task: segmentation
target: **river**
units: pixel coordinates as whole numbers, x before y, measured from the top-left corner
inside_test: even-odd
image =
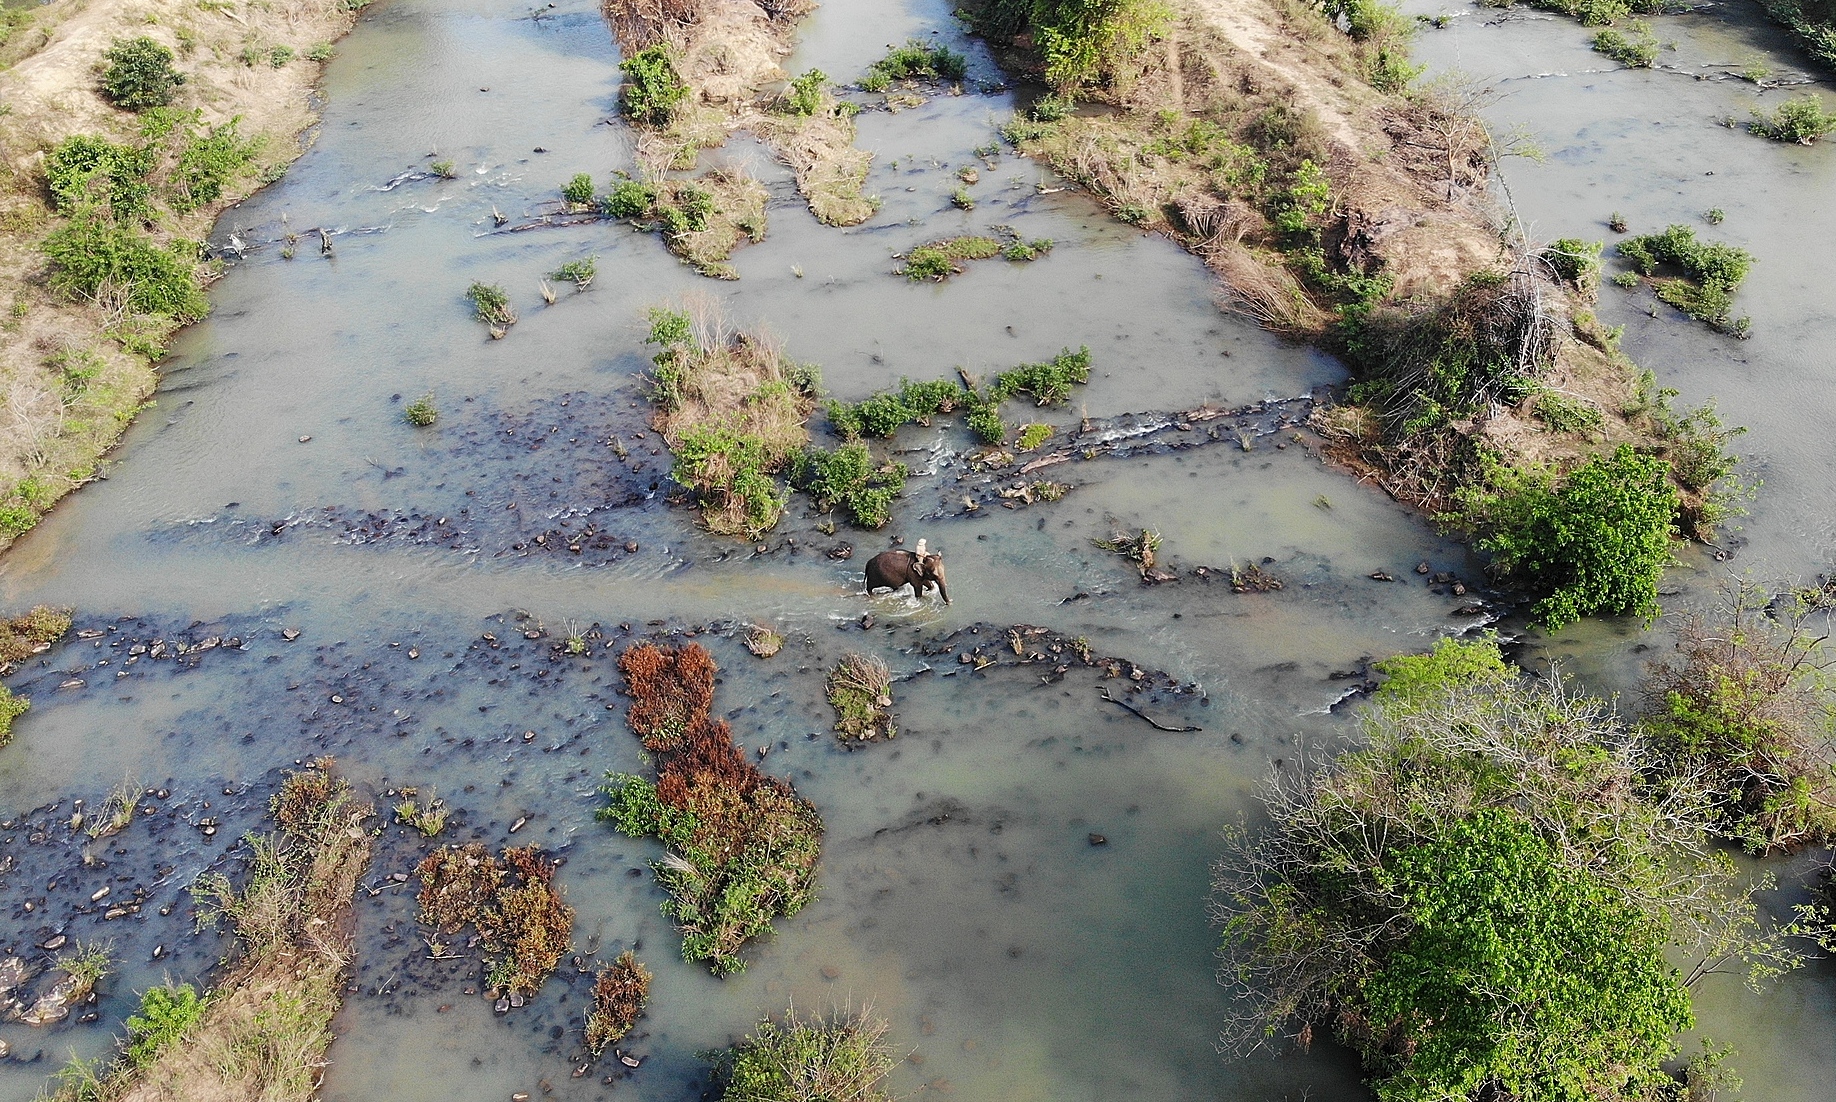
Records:
[[[1435,575],[1484,584],[1467,550],[1282,433],[1057,468],[1076,489],[1060,502],[940,517],[961,428],[908,428],[896,442],[919,475],[884,532],[823,534],[798,502],[765,553],[696,530],[691,512],[666,502],[668,457],[644,424],[645,310],[697,293],[774,332],[842,398],[963,368],[982,374],[1087,344],[1093,378],[1051,422],[1292,398],[1344,378],[1337,363],[1216,310],[1208,273],[1174,245],[1119,224],[1028,160],[975,156],[1013,107],[1009,93],[968,94],[859,118],[882,211],[851,231],[819,226],[765,150],[741,136],[703,162],[747,164],[772,189],[769,238],[735,254],[738,283],[698,278],[651,237],[612,223],[495,233],[493,208],[519,220],[550,202],[569,175],[634,168],[611,35],[591,2],[568,0],[540,11],[490,0],[382,0],[337,49],[313,146],[282,180],[223,217],[212,240],[257,243],[211,290],[216,312],[178,340],[157,401],[127,434],[108,479],[72,497],[0,561],[4,603],[76,606],[79,634],[10,681],[34,700],[0,763],[10,869],[0,891],[0,940],[25,947],[60,931],[116,950],[96,1021],[47,1032],[1,1025],[0,1099],[29,1099],[70,1055],[104,1054],[146,985],[201,976],[228,946],[220,934],[190,932],[188,885],[259,825],[280,770],[325,753],[382,806],[400,786],[435,787],[457,814],[441,840],[535,843],[557,852],[583,963],[632,947],[657,974],[649,1013],[623,1047],[643,1060],[573,1075],[590,979],[567,962],[531,1006],[500,1017],[477,995],[476,961],[428,961],[406,875],[428,844],[390,827],[358,898],[359,962],[322,1092],[328,1100],[510,1097],[688,1099],[705,1079],[699,1056],[782,1009],[872,1004],[906,1059],[892,1086],[972,1100],[1364,1098],[1355,1062],[1338,1050],[1230,1059],[1213,1050],[1223,1008],[1204,905],[1220,829],[1254,815],[1256,783],[1356,737],[1342,699],[1378,658],[1487,621]],[[1551,157],[1505,164],[1511,199],[1537,235],[1600,237],[1614,207],[1643,231],[1724,207],[1723,235],[1760,257],[1737,308],[1754,316],[1753,339],[1737,343],[1608,285],[1600,308],[1634,357],[1692,402],[1715,395],[1765,485],[1729,546],[1735,569],[1812,575],[1825,564],[1836,515],[1821,492],[1836,465],[1809,398],[1836,375],[1815,242],[1831,240],[1832,148],[1779,147],[1712,123],[1754,98],[1751,85],[1609,70],[1575,24],[1464,8],[1450,30],[1424,32],[1418,56],[1501,89],[1488,117],[1534,131]],[[724,669],[715,705],[767,771],[791,779],[828,823],[818,900],[748,952],[747,972],[722,982],[682,962],[646,866],[657,851],[592,821],[602,774],[645,767],[615,694],[624,640],[692,630]],[[1702,1032],[1737,1044],[1752,1098],[1813,1099],[1835,1075],[1836,974],[1819,963],[1754,996],[1716,977],[1701,1001]],[[904,37],[942,31],[989,81],[999,73],[935,0],[861,0],[817,9],[788,68],[850,78]],[[1011,663],[977,673],[920,645],[956,635],[997,650],[1011,624],[1045,626],[1149,672],[1148,711],[1193,733],[1164,733],[1100,699],[1100,673]],[[831,736],[821,672],[848,650],[882,654],[897,675],[898,740],[850,752]],[[998,224],[1056,245],[1032,265],[987,261],[943,285],[894,277],[892,254],[929,239]],[[1603,692],[1626,689],[1662,632],[1604,622],[1529,645]],[[1679,45],[1663,64],[1792,62],[1780,39],[1732,8],[1658,23]],[[897,536],[944,551],[953,605],[861,595],[858,564]],[[127,777],[155,810],[100,844],[67,829],[75,798],[94,804]],[[1183,580],[1150,588],[1092,539],[1152,527]],[[473,279],[507,286],[522,321],[492,342],[461,295]],[[1243,596],[1189,571],[1264,560],[1285,588]],[[536,285],[563,261],[597,256],[597,282],[544,306]],[[749,656],[734,631],[758,622],[789,637],[776,659]],[[1688,594],[1728,566],[1693,550],[1669,580]],[[104,885],[139,911],[60,918]],[[402,423],[401,404],[431,391],[443,416],[426,431]],[[972,212],[949,205],[962,165],[981,169]],[[457,179],[390,180],[439,158],[456,162]],[[333,229],[329,258],[310,236],[283,259],[283,233]],[[556,657],[558,638],[591,628],[587,657]]]

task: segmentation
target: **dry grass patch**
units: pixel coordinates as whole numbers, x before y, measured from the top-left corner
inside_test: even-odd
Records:
[[[247,882],[238,891],[223,874],[206,874],[195,887],[201,916],[228,920],[236,937],[235,954],[200,1014],[150,1052],[144,1047],[108,1068],[77,1061],[62,1074],[53,1098],[60,1102],[301,1102],[315,1097],[332,1037],[331,1021],[341,1002],[342,978],[353,957],[351,901],[358,878],[369,863],[372,839],[365,825],[374,809],[356,800],[346,782],[330,774],[328,760],[288,777],[270,808],[280,829],[272,835],[249,837]]]
[[[837,715],[836,729],[843,740],[871,741],[896,737],[897,732],[892,713],[891,675],[885,662],[878,657],[849,653],[829,672],[826,682],[827,696]]]
[[[553,883],[555,866],[538,847],[511,847],[494,856],[482,842],[442,847],[429,854],[419,866],[421,920],[446,937],[472,926],[486,954],[486,998],[507,1000],[514,1006],[536,993],[569,948],[574,913]]]
[[[719,146],[736,130],[754,131],[793,171],[799,189],[820,221],[837,226],[859,225],[878,209],[878,201],[861,194],[872,155],[854,147],[853,108],[834,99],[821,73],[806,74],[792,82],[789,95],[776,90],[788,79],[778,60],[790,52],[796,24],[814,5],[804,0],[605,0],[604,8],[626,57],[648,54],[643,66],[627,66],[627,109],[637,129],[639,161],[650,180],[660,182],[666,170],[691,168],[699,151]],[[630,111],[632,103],[665,103],[661,110]],[[799,89],[808,89],[800,100],[789,101]]]
[[[152,364],[187,313],[154,310],[119,283],[73,293],[48,281],[41,245],[52,232],[72,224],[53,209],[44,181],[49,154],[60,142],[85,133],[122,145],[137,144],[146,117],[114,108],[99,92],[100,58],[113,41],[146,37],[174,51],[176,69],[185,76],[170,105],[178,111],[200,111],[199,128],[222,127],[238,116],[240,136],[260,142],[254,161],[225,181],[221,192],[199,203],[182,187],[153,196],[163,207],[149,232],[133,231],[161,250],[204,238],[218,213],[276,175],[300,152],[295,137],[312,122],[311,91],[320,69],[311,47],[340,38],[355,16],[336,0],[237,0],[204,8],[187,0],[133,0],[108,5],[61,0],[32,10],[27,26],[15,27],[0,46],[0,104],[0,243],[0,514],[0,548],[24,532],[63,494],[93,478],[99,461],[156,386]],[[195,305],[203,301],[197,287],[214,273],[191,253],[178,261]],[[266,58],[258,68],[242,64],[240,54],[256,45]],[[273,65],[274,50],[292,51],[284,65]]]

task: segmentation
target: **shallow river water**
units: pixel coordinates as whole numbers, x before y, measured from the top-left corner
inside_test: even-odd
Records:
[[[1164,240],[1141,236],[1018,157],[975,158],[1013,105],[1007,93],[936,96],[920,108],[860,117],[882,212],[851,231],[819,226],[765,152],[742,136],[706,161],[748,164],[772,189],[769,239],[735,254],[738,283],[701,280],[648,237],[611,224],[493,233],[493,208],[518,220],[545,207],[567,176],[633,168],[630,135],[616,117],[617,53],[593,4],[569,0],[542,12],[493,0],[382,0],[338,48],[314,145],[283,180],[224,217],[215,236],[258,243],[212,290],[215,314],[180,339],[158,400],[129,433],[108,479],[77,494],[0,562],[4,603],[74,605],[80,632],[11,681],[34,702],[1,758],[0,936],[28,953],[55,933],[112,944],[120,961],[92,1021],[43,1032],[7,1024],[0,1099],[29,1099],[70,1056],[106,1053],[141,988],[203,975],[228,945],[191,929],[188,886],[203,869],[228,867],[286,767],[328,753],[379,806],[400,786],[435,787],[457,813],[443,840],[537,843],[560,854],[581,965],[633,946],[657,974],[649,1014],[622,1047],[644,1061],[632,1072],[608,1058],[574,1078],[590,978],[568,963],[531,1006],[498,1018],[478,995],[476,961],[428,961],[405,875],[427,846],[392,826],[358,898],[359,962],[322,1092],[329,1099],[696,1097],[706,1050],[727,1044],[765,1013],[871,1003],[905,1053],[894,1088],[971,1099],[1361,1099],[1356,1066],[1334,1049],[1230,1060],[1213,1050],[1222,1011],[1204,905],[1219,829],[1253,813],[1257,781],[1354,735],[1341,703],[1379,658],[1491,620],[1479,562],[1405,510],[1318,461],[1295,431],[1245,416],[1196,446],[1054,468],[1077,488],[1061,502],[961,516],[960,426],[907,430],[896,443],[919,475],[885,531],[822,533],[798,503],[763,551],[706,534],[666,499],[668,458],[643,421],[644,311],[698,293],[776,334],[843,399],[909,378],[990,372],[1087,344],[1094,376],[1053,422],[1296,398],[1343,378],[1335,362],[1217,311],[1205,270]],[[1814,574],[1825,562],[1836,517],[1824,496],[1836,457],[1810,421],[1835,370],[1811,241],[1831,239],[1832,149],[1780,148],[1711,123],[1752,99],[1750,85],[1608,72],[1572,23],[1464,15],[1421,41],[1422,59],[1499,86],[1494,120],[1534,129],[1553,156],[1506,166],[1516,208],[1538,234],[1598,237],[1615,206],[1643,230],[1723,206],[1725,235],[1761,258],[1741,301],[1755,336],[1739,344],[1606,287],[1601,314],[1685,401],[1717,396],[1766,484],[1731,547],[1756,572]],[[645,768],[619,702],[614,656],[631,638],[693,630],[724,668],[716,706],[767,771],[790,778],[827,821],[819,900],[748,951],[748,971],[724,982],[682,963],[646,865],[657,851],[592,821],[603,772]],[[1816,964],[1759,996],[1710,981],[1702,1030],[1738,1044],[1753,1098],[1815,1099],[1836,1074],[1828,1040],[1836,975]],[[789,67],[851,77],[903,37],[941,32],[999,75],[933,0],[862,0],[817,10]],[[899,739],[849,753],[831,737],[821,672],[850,649],[883,655],[898,675]],[[1145,709],[1194,733],[1163,733],[1101,699],[1098,673],[1018,661],[1004,635],[1016,623],[1075,638],[1146,672]],[[891,255],[927,239],[998,224],[1057,246],[1033,265],[987,261],[942,286],[893,277]],[[1626,684],[1662,633],[1603,623],[1529,646],[1607,692]],[[946,553],[953,605],[861,595],[857,564],[899,536]],[[1698,16],[1663,22],[1681,64],[1791,57],[1764,31]],[[124,779],[162,792],[123,834],[85,849],[67,821]],[[1160,530],[1181,582],[1150,588],[1090,541],[1143,525]],[[461,296],[473,279],[506,285],[523,320],[491,342]],[[598,282],[544,307],[536,284],[563,261],[597,255]],[[1249,596],[1191,571],[1264,560],[1286,588]],[[774,660],[751,658],[735,631],[770,624],[791,640]],[[401,404],[431,390],[443,415],[429,431],[402,424]],[[958,167],[981,167],[973,212],[950,207]],[[1727,567],[1693,552],[1671,578],[1684,589]],[[321,226],[334,231],[329,259],[307,238],[287,261],[280,236]],[[1004,664],[971,673],[947,646],[1005,654]],[[393,180],[440,157],[457,162],[459,178]],[[1463,598],[1415,573],[1419,561],[1478,588]],[[587,657],[558,657],[556,641],[577,629],[594,641]]]

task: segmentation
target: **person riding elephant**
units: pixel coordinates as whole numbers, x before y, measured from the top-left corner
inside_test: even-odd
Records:
[[[925,541],[921,539],[915,550],[894,549],[875,555],[866,565],[865,576],[869,594],[880,588],[898,590],[909,584],[915,597],[923,597],[928,589],[935,586],[945,604],[951,603],[946,586],[944,565],[940,554],[926,551]]]

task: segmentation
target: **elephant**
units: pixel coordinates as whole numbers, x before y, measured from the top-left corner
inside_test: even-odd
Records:
[[[865,573],[868,593],[880,588],[896,590],[911,584],[915,597],[922,597],[934,584],[946,605],[950,603],[946,585],[944,564],[940,554],[926,552],[922,539],[915,551],[889,550],[875,556],[866,564]]]

